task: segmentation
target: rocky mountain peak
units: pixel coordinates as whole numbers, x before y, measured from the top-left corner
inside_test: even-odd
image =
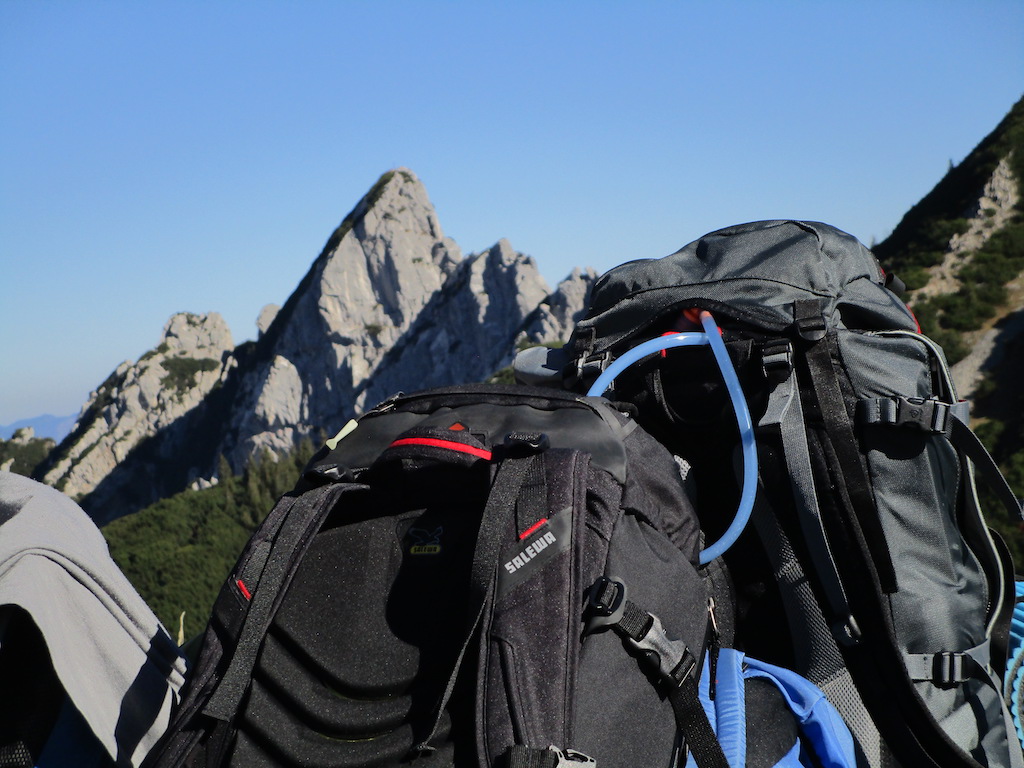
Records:
[[[229,364],[233,341],[227,324],[218,313],[203,314],[177,313],[166,323],[158,345],[135,362],[124,361],[87,400],[71,433],[52,454],[43,470],[43,481],[75,498],[90,493],[138,444],[174,422],[197,406],[222,378]]]
[[[55,453],[43,479],[82,499],[83,506],[99,521],[112,519],[216,474],[221,455],[239,472],[255,457],[290,452],[301,438],[331,434],[352,417],[395,391],[484,380],[510,361],[518,343],[566,339],[576,315],[582,312],[594,274],[577,272],[551,294],[532,257],[518,252],[503,238],[490,249],[463,258],[458,245],[445,235],[423,184],[409,169],[399,168],[385,173],[336,228],[302,280],[282,306],[268,305],[259,313],[259,339],[234,350],[219,315],[177,315],[168,322],[158,347],[135,363],[123,363],[90,398],[73,433]]]

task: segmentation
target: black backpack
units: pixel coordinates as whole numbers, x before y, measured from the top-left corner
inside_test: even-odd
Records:
[[[681,765],[689,748],[700,767],[727,765],[698,699],[697,684],[710,627],[707,579],[696,569],[700,533],[674,458],[629,417],[604,400],[544,389],[478,385],[392,397],[348,427],[313,459],[297,489],[280,500],[252,538],[219,596],[183,700],[163,742],[147,759],[146,766],[396,766],[409,761],[423,768],[454,765],[523,768],[593,763],[603,768]]]
[[[842,714],[856,737],[862,761],[871,766],[1022,766],[1017,739],[1009,739],[1000,691],[1013,591],[1013,569],[1003,544],[988,529],[980,508],[974,475],[981,474],[1016,521],[1021,506],[968,426],[965,403],[958,402],[941,348],[924,336],[871,253],[852,237],[825,224],[771,220],[715,231],[662,260],[636,260],[613,269],[596,282],[586,317],[578,323],[567,349],[544,354],[532,381],[554,373],[558,383],[584,393],[610,365],[640,343],[663,335],[700,329],[698,311],[712,312],[737,370],[755,426],[760,474],[750,525],[725,556],[737,585],[736,642],[749,654],[794,670],[820,686]],[[617,376],[612,398],[634,404],[640,424],[692,467],[700,523],[711,539],[720,535],[740,500],[738,430],[723,380],[706,347],[687,347],[649,355]],[[523,376],[531,374],[529,360],[516,363]]]

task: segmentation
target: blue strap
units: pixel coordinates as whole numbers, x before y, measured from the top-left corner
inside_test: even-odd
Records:
[[[824,768],[855,768],[857,764],[853,738],[839,713],[816,686],[794,672],[752,659],[733,649],[720,649],[717,665],[716,696],[711,701],[709,664],[706,658],[699,689],[700,698],[731,767],[746,765],[746,725],[745,680],[751,678],[765,679],[777,687],[796,719],[801,733],[813,748],[814,757],[801,754],[799,742],[776,766],[820,766]],[[686,768],[700,768],[691,756]]]
[[[821,764],[827,768],[854,768],[857,764],[853,739],[848,728],[835,708],[827,699],[822,691],[801,676],[789,670],[752,659],[747,658],[745,676],[768,679],[777,686],[797,718],[802,733],[809,739]]]

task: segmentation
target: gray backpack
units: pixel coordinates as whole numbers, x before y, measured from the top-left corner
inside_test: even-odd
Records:
[[[1004,546],[985,524],[974,481],[982,475],[1011,515],[1020,519],[1020,504],[967,424],[967,406],[957,398],[942,350],[923,334],[868,249],[852,237],[825,224],[774,220],[719,230],[662,259],[631,261],[608,272],[595,284],[589,309],[564,350],[549,352],[543,362],[568,387],[584,392],[610,364],[643,341],[692,328],[698,309],[712,312],[736,368],[753,418],[760,471],[750,524],[725,556],[736,586],[736,641],[750,655],[794,670],[822,688],[852,729],[862,762],[872,766],[1022,766],[1017,739],[1009,740],[1000,688],[1013,595],[1013,568]],[[634,405],[638,422],[692,467],[702,529],[714,540],[731,521],[740,495],[738,431],[725,387],[707,348],[691,346],[654,353],[619,374],[608,397]]]

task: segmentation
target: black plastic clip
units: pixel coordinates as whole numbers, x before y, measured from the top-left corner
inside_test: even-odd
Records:
[[[938,433],[944,433],[948,431],[949,425],[949,405],[936,399],[928,399],[916,397],[898,398],[896,426],[910,426],[927,432]]]
[[[585,611],[588,615],[586,627],[586,633],[590,634],[602,628],[619,624],[625,611],[627,590],[625,584],[605,576],[601,575],[586,593],[586,602]]]
[[[671,640],[657,616],[649,614],[651,620],[643,637],[639,639],[627,637],[627,642],[646,655],[649,661],[657,670],[661,677],[678,687],[697,672],[697,660],[683,640]]]
[[[543,433],[512,432],[505,435],[502,447],[504,457],[521,458],[537,454],[546,450],[551,446],[548,436]]]

